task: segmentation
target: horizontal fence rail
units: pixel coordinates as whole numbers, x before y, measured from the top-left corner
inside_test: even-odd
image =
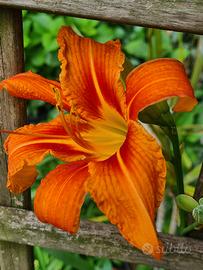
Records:
[[[82,221],[79,232],[75,235],[71,235],[50,225],[39,222],[32,211],[21,209],[17,209],[0,206],[0,240],[14,242],[22,244],[35,245],[48,248],[62,250],[94,256],[105,257],[131,262],[149,264],[152,266],[164,267],[166,269],[180,270],[178,269],[198,270],[202,268],[203,254],[203,242],[195,239],[161,234],[159,235],[165,246],[165,253],[164,258],[160,261],[156,261],[150,257],[143,254],[129,245],[121,236],[114,225],[109,224],[105,224],[86,221]]]
[[[192,33],[203,34],[203,0],[153,0],[155,1],[147,0],[91,0],[86,1],[82,0],[8,0],[0,0],[0,5],[16,8],[25,9],[69,15],[72,16],[89,18],[121,23],[137,25],[148,27],[190,32]]]

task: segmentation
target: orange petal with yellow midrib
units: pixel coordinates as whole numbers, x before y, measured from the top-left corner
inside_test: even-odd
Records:
[[[58,56],[61,63],[61,70],[60,79],[63,95],[66,96],[70,106],[86,119],[94,119],[101,116],[102,105],[106,102],[115,109],[122,115],[125,110],[125,93],[120,78],[120,72],[123,70],[122,65],[124,61],[124,56],[120,49],[120,41],[110,41],[104,44],[101,44],[88,38],[83,38],[75,34],[70,27],[62,27],[58,35],[58,41],[60,48]]]
[[[113,224],[117,225],[121,233],[131,244],[140,249],[147,243],[152,246],[152,255],[156,258],[160,258],[162,254],[162,247],[157,237],[154,226],[154,222],[155,212],[161,201],[164,193],[166,170],[165,162],[160,147],[154,139],[137,123],[132,121],[129,123],[128,134],[126,140],[121,148],[117,153],[107,160],[100,162],[89,162],[89,169],[90,177],[87,182],[87,190],[91,195],[99,207],[105,214]]]

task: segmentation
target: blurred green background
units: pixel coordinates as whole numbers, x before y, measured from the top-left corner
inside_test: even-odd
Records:
[[[135,66],[147,60],[159,57],[173,57],[183,62],[189,77],[195,90],[195,94],[199,101],[199,103],[192,112],[173,114],[178,128],[181,145],[185,188],[187,194],[193,195],[195,183],[198,177],[203,156],[203,151],[202,147],[203,141],[203,77],[201,72],[203,65],[203,40],[200,36],[189,34],[169,31],[149,29],[140,27],[114,24],[92,20],[83,19],[24,11],[23,16],[25,59],[25,70],[30,70],[51,79],[58,79],[60,70],[57,55],[58,46],[56,40],[57,33],[62,25],[70,25],[76,32],[101,42],[105,42],[114,39],[120,39],[122,43],[122,49],[133,66]],[[137,265],[106,259],[91,257],[35,247],[34,251],[35,259],[35,270],[42,270],[122,270],[143,270],[154,269],[148,266]],[[167,233],[175,233],[178,221],[178,216],[177,209],[174,198],[174,192],[175,178],[173,165],[168,162],[168,170],[166,194],[157,216],[157,230]],[[34,123],[51,120],[56,116],[57,112],[54,107],[41,101],[29,101],[28,108],[28,119],[30,123]],[[103,221],[107,222],[106,218],[97,208],[93,201],[88,196],[82,209],[81,217],[97,221]],[[60,162],[50,156],[38,165],[39,176],[32,189],[32,199],[34,196],[36,188],[43,177]],[[151,126],[160,139],[163,135],[157,127]],[[168,147],[169,142],[164,137],[163,142],[163,146]]]

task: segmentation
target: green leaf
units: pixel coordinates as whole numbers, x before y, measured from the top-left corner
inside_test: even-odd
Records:
[[[38,67],[43,65],[44,64],[44,60],[46,55],[46,52],[44,50],[36,49],[34,51],[33,49],[33,54],[31,60],[31,62],[33,66],[38,66]]]
[[[64,263],[61,261],[57,259],[53,259],[49,264],[46,269],[47,270],[62,270],[63,266]]]
[[[28,47],[31,42],[31,39],[27,36],[25,36],[23,40],[24,48]]]
[[[187,152],[186,153],[185,149],[183,149],[182,154],[182,162],[184,166],[187,170],[190,170],[191,169],[193,164],[191,159]],[[185,176],[184,183],[186,182],[186,178]],[[189,178],[191,177],[189,176],[188,176]]]
[[[57,17],[53,19],[50,23],[50,28],[49,26],[50,32],[50,33],[56,40],[56,35],[61,27],[65,25],[66,25],[65,18],[61,16],[57,16]]]
[[[54,50],[53,52],[49,52],[46,54],[45,61],[46,64],[50,70],[56,67],[58,67],[59,63],[57,56],[57,54]]]
[[[24,21],[23,25],[24,39],[23,38],[24,44],[24,48],[28,47],[30,44],[32,40],[31,39],[29,35],[30,30],[31,28],[32,22],[31,20],[28,20]]]
[[[58,45],[56,39],[56,37],[54,37],[48,33],[44,33],[46,34],[43,34],[42,39],[42,44],[44,48],[47,52],[54,51],[56,51],[58,49]]]
[[[100,259],[96,267],[95,266],[95,270],[112,270],[112,264],[110,260],[108,259]]]
[[[184,180],[184,184],[190,184],[194,182],[198,177],[200,172],[201,167],[201,163],[197,165],[185,175]]]
[[[34,252],[35,256],[39,262],[40,269],[42,270],[46,270],[47,268],[46,269],[47,261],[46,254],[44,253],[42,249],[38,247],[34,247]]]
[[[92,36],[96,35],[97,31],[96,27],[99,23],[99,21],[94,20],[82,19],[78,18],[74,18],[74,23],[85,36]]]
[[[153,270],[153,268],[149,266],[145,265],[143,265],[139,264],[136,268],[136,270]],[[160,270],[160,268],[158,269]]]
[[[162,102],[157,103],[146,108],[142,111],[140,112],[138,116],[139,120],[143,122],[144,123],[157,125],[161,127],[167,127],[174,126],[175,124],[172,116],[170,112],[170,109],[166,101],[162,101]]]
[[[97,32],[95,36],[94,35],[95,40],[97,40],[99,42],[104,43],[115,38],[115,34],[112,28],[105,24],[100,24],[97,29]],[[105,32],[105,36],[104,34]]]
[[[41,34],[43,34],[50,31],[50,25],[52,24],[53,16],[48,15],[50,14],[40,13],[38,13],[32,16],[32,17],[34,29],[33,29],[36,33]]]
[[[129,54],[135,56],[139,58],[146,59],[147,57],[147,45],[145,41],[140,39],[138,40],[134,40],[128,43],[124,46],[125,51]]]
[[[162,46],[163,56],[167,56],[170,55],[170,54],[173,50],[172,44],[171,31],[170,33],[165,31],[161,31],[162,37]]]
[[[190,52],[189,50],[183,47],[178,47],[180,48],[175,49],[172,54],[172,57],[177,59],[182,62],[184,62],[187,57],[189,56]]]
[[[93,267],[92,261],[88,261],[88,260],[82,258],[80,255],[66,252],[62,251],[55,250],[49,249],[43,249],[49,254],[62,261],[63,261],[63,263],[67,265],[71,265],[73,267],[78,270],[94,270],[94,265]]]

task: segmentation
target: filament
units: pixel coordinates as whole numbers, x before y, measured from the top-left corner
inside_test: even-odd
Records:
[[[79,131],[78,120],[80,118],[78,114],[77,115],[77,119],[76,124],[75,122],[73,127],[73,110],[75,114],[77,112],[72,108],[70,113],[69,122],[69,123],[67,122],[65,114],[63,108],[62,100],[60,91],[58,89],[54,88],[53,89],[55,96],[57,102],[56,107],[58,111],[63,125],[65,130],[70,137],[79,145],[84,148],[88,148],[89,150],[90,146],[83,140]],[[76,126],[76,128],[77,133],[75,135],[74,131]]]

